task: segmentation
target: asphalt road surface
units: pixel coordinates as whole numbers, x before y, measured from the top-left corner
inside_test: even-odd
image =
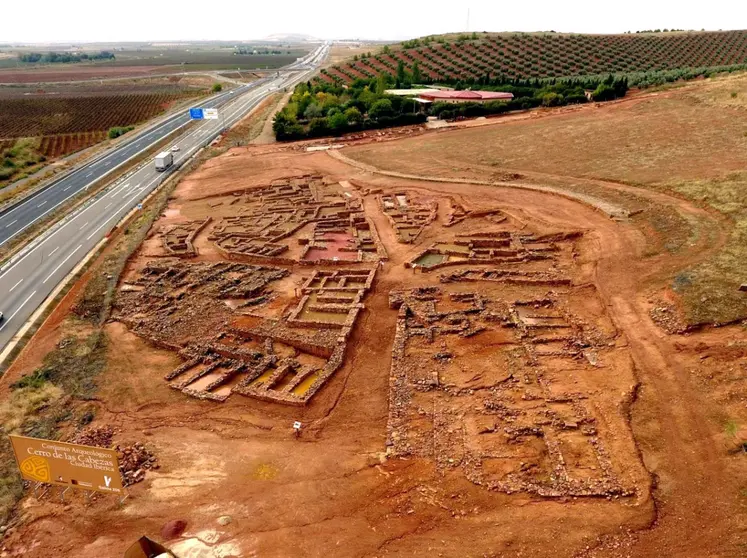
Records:
[[[58,285],[119,221],[196,152],[215,138],[223,128],[233,125],[275,91],[309,78],[327,54],[329,46],[323,45],[304,59],[289,66],[297,72],[284,72],[279,77],[271,78],[214,98],[201,106],[218,106],[220,119],[200,121],[172,142],[181,149],[174,153],[174,166],[162,172],[156,171],[153,160],[121,178],[44,232],[0,270],[0,311],[5,317],[0,323],[0,364],[7,355],[10,343],[35,311]],[[178,115],[96,160],[81,167],[32,198],[0,215],[0,246],[61,204],[155,142],[188,123],[188,116]]]

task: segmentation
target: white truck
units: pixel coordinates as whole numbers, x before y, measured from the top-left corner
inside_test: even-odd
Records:
[[[155,167],[157,171],[163,171],[167,169],[173,165],[173,153],[166,151],[158,154],[155,159]]]

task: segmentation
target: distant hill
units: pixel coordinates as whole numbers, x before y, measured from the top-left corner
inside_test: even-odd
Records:
[[[281,33],[277,34],[273,34],[266,37],[262,40],[268,41],[292,43],[313,42],[318,42],[321,40],[310,35],[302,34],[298,34],[292,33],[284,34]]]
[[[357,78],[372,78],[383,72],[396,76],[398,64],[402,62],[406,71],[412,73],[416,61],[421,83],[443,82],[494,83],[519,79],[588,76],[612,73],[626,74],[747,64],[747,30],[721,32],[692,32],[597,35],[546,33],[478,33],[429,37],[408,41],[321,71],[321,79],[331,82],[350,82]]]

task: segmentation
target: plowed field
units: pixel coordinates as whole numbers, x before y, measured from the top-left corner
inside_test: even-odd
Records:
[[[184,91],[177,93],[132,94],[88,97],[8,99],[0,99],[0,138],[27,137],[84,132],[105,131],[112,127],[136,124],[145,121],[166,110],[175,101],[195,96],[197,91]]]

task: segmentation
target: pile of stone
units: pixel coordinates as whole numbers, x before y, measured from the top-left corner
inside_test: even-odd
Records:
[[[118,454],[119,467],[122,478],[123,485],[128,486],[140,482],[144,479],[146,471],[158,469],[159,465],[154,454],[142,444],[138,442],[131,444],[119,444],[115,445],[113,439],[116,431],[110,426],[104,425],[84,429],[77,433],[70,441],[72,443],[104,448],[114,448]]]
[[[649,313],[653,321],[666,332],[670,334],[682,333],[686,327],[676,306],[668,302],[660,301],[655,306],[650,309]]]
[[[116,447],[122,480],[124,486],[128,486],[141,482],[144,478],[147,470],[158,469],[159,465],[154,454],[141,443],[136,443],[129,445]]]
[[[80,431],[70,440],[71,443],[106,448],[111,448],[113,444],[114,429],[110,426],[99,426],[95,427],[90,427]]]

